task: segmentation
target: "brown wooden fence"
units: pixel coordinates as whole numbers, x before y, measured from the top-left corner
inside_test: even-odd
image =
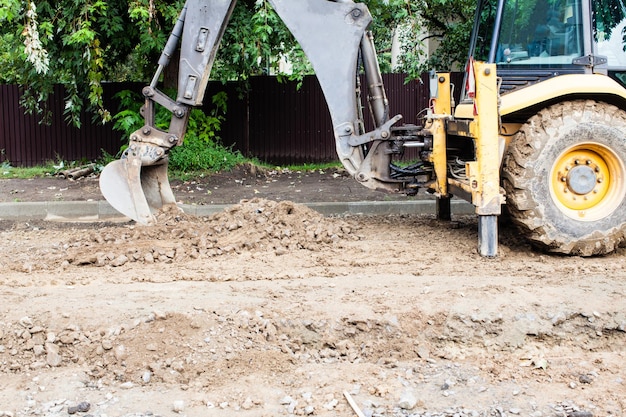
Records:
[[[329,112],[316,77],[305,77],[301,88],[297,89],[294,83],[279,83],[275,77],[255,77],[250,80],[250,91],[242,95],[234,84],[211,83],[205,97],[209,97],[222,90],[228,94],[228,110],[221,134],[223,143],[260,160],[276,164],[319,162],[337,160]],[[78,129],[67,125],[63,118],[64,94],[62,86],[57,86],[48,105],[54,117],[50,125],[41,124],[38,117],[24,114],[23,108],[19,107],[20,89],[13,85],[0,85],[0,162],[7,161],[14,166],[30,166],[42,164],[52,160],[94,160],[101,156],[103,151],[115,155],[122,144],[122,133],[114,130],[111,124],[103,125],[93,124],[89,115],[82,115],[82,127]],[[388,74],[383,76],[390,103],[390,115],[403,114],[405,123],[417,123],[416,115],[428,105],[427,82],[414,81],[404,84],[404,74]],[[135,83],[113,83],[103,85],[106,107],[113,113],[119,111],[119,103],[114,97],[117,92],[128,89],[140,92],[143,85]],[[460,75],[455,74],[454,78],[459,86]]]

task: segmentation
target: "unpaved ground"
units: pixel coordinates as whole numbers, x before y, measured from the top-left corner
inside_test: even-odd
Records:
[[[483,259],[476,255],[476,219],[459,217],[450,225],[426,216],[324,218],[298,204],[253,199],[208,218],[196,218],[175,212],[160,213],[158,226],[143,228],[127,224],[0,223],[0,237],[3,247],[0,271],[0,416],[65,416],[81,407],[77,415],[106,416],[356,416],[343,395],[348,392],[366,416],[626,416],[626,250],[601,258],[556,257],[534,252],[504,223],[501,228],[499,259]]]
[[[371,190],[361,185],[344,170],[337,168],[309,171],[292,171],[284,168],[266,169],[248,164],[244,164],[227,171],[192,178],[188,180],[172,179],[171,185],[178,202],[197,205],[238,203],[241,199],[261,198],[273,200],[288,200],[300,203],[311,202],[336,202],[394,200],[407,200],[406,195],[392,194]],[[11,178],[10,170],[4,175],[0,170],[0,203],[15,202],[70,201],[104,200],[99,188],[99,177],[94,174],[74,180],[56,176],[22,179]]]

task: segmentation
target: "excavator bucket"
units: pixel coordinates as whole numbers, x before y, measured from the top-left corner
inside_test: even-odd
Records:
[[[167,158],[156,165],[142,166],[139,158],[124,158],[110,163],[105,167],[100,176],[100,188],[103,195],[113,208],[142,225],[152,225],[157,223],[153,213],[166,205],[175,205],[175,198],[170,186],[167,174]]]

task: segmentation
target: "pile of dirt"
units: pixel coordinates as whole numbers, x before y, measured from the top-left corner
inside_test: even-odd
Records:
[[[287,201],[279,202],[257,198],[250,200],[245,200],[209,217],[198,217],[183,213],[174,206],[168,206],[156,214],[157,222],[155,226],[144,226],[130,225],[122,228],[118,226],[105,227],[82,234],[72,235],[70,240],[54,243],[49,247],[28,248],[23,257],[7,261],[10,269],[20,271],[29,271],[62,267],[90,265],[119,267],[134,262],[150,264],[181,262],[188,259],[207,259],[226,254],[246,252],[267,252],[279,256],[299,250],[318,251],[322,248],[348,240],[358,240],[356,223],[343,219],[326,217],[306,206]]]

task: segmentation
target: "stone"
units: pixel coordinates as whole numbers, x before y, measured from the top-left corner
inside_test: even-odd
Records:
[[[124,255],[120,255],[112,261],[111,262],[111,266],[115,267],[119,267],[124,265],[125,264],[129,261],[129,258],[128,257]]]
[[[60,350],[58,345],[51,343],[46,343],[45,348],[47,353],[46,360],[47,364],[52,367],[56,367],[60,365],[62,361],[62,357],[60,354]]]
[[[246,398],[242,404],[241,403],[241,408],[245,410],[249,410],[254,407],[254,403],[250,397],[246,397]]]
[[[90,407],[90,403],[88,402],[81,402],[75,406],[69,406],[67,412],[68,410],[68,414],[85,413],[89,411]]]
[[[178,401],[174,401],[172,405],[172,410],[177,413],[180,413],[184,411],[185,407],[184,401],[180,400],[176,400]]]
[[[145,371],[142,375],[142,380],[144,384],[148,384],[150,382],[152,374],[150,371]]]
[[[127,358],[127,353],[126,349],[124,345],[119,345],[115,347],[114,351],[114,355],[117,361],[122,361]]]
[[[27,329],[29,329],[33,327],[34,326],[33,322],[31,318],[27,316],[24,317],[23,317],[19,320],[19,324],[23,327]]]
[[[397,406],[401,408],[401,409],[410,410],[411,410],[416,407],[417,401],[417,400],[411,391],[405,391],[401,396]]]

